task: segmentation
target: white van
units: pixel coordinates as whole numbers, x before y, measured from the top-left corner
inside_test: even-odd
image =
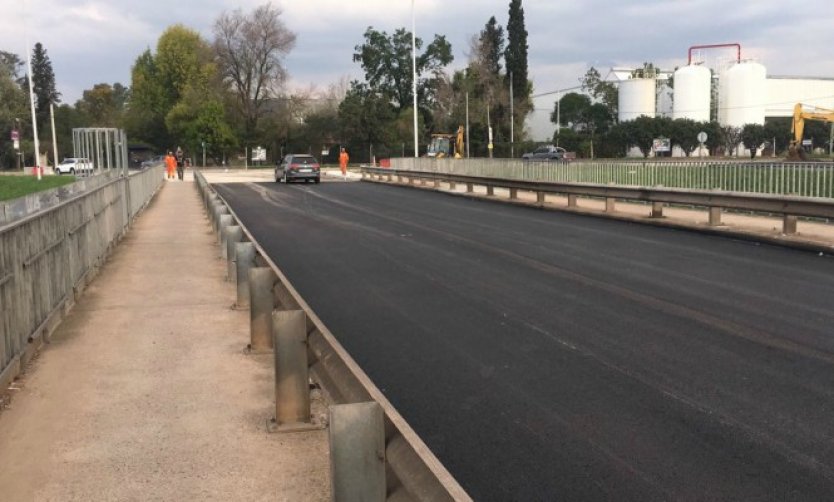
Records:
[[[85,158],[66,158],[54,168],[55,174],[61,175],[62,174],[89,174],[92,172],[93,168],[92,162]]]

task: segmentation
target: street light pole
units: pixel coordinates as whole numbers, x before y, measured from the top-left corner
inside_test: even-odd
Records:
[[[414,141],[414,156],[416,159],[419,155],[418,140],[418,127],[417,104],[417,82],[416,59],[416,31],[415,8],[414,4],[416,0],[412,0],[412,81],[413,105],[413,119]]]
[[[509,76],[510,89],[509,87],[510,101],[511,139],[511,158],[514,158],[514,107],[513,84],[513,73],[510,71]]]
[[[39,150],[39,144],[37,124],[35,109],[35,101],[33,87],[33,77],[31,63],[31,51],[29,47],[28,34],[26,27],[26,3],[24,0],[24,37],[26,45],[27,57],[28,81],[30,100],[30,107],[31,111],[34,141],[35,161],[35,165],[37,173],[37,179],[42,180],[40,165]]]

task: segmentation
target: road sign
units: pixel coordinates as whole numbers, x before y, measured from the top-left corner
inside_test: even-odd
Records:
[[[19,134],[18,130],[14,129],[11,131],[11,135],[10,139],[13,141],[19,141]]]
[[[252,161],[266,161],[266,151],[264,148],[260,147],[255,147],[252,151]]]
[[[708,137],[707,133],[703,131],[702,131],[697,134],[697,139],[700,143],[704,143],[707,141]]]
[[[667,152],[671,151],[670,139],[666,138],[655,138],[653,141],[653,148],[655,152]]]

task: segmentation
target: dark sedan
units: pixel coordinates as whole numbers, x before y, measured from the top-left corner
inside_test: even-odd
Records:
[[[275,171],[275,181],[287,183],[294,180],[309,181],[320,182],[320,165],[313,155],[303,154],[292,154],[284,157],[280,164],[277,165]]]

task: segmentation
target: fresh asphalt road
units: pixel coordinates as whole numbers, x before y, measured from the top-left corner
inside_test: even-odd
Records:
[[[333,332],[475,500],[830,500],[834,493],[834,260],[825,256],[687,232],[461,198],[433,192],[365,183],[326,182],[320,185],[228,184],[216,188]]]

